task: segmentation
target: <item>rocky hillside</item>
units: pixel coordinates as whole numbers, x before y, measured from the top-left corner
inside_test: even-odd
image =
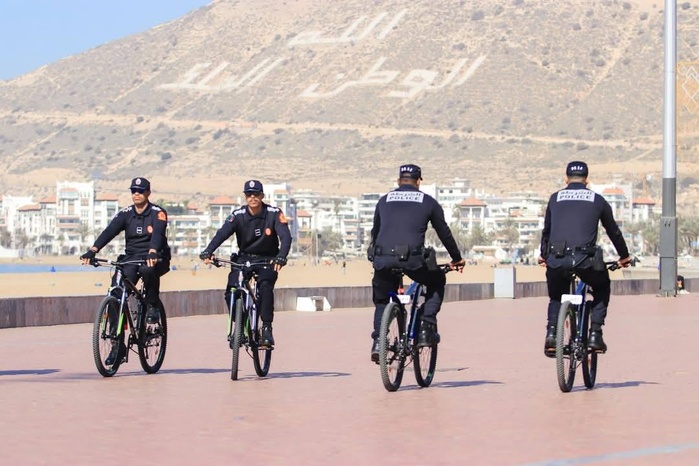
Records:
[[[471,180],[472,186],[490,191],[529,190],[545,192],[558,186],[565,161],[579,158],[590,162],[594,181],[608,181],[615,172],[639,181],[650,174],[660,177],[662,154],[663,2],[519,0],[218,0],[177,20],[57,62],[14,80],[0,83],[0,163],[7,168],[0,176],[0,192],[37,193],[54,188],[56,179],[96,180],[103,190],[125,190],[125,181],[135,175],[148,176],[161,195],[192,198],[238,192],[243,179],[255,177],[267,182],[289,181],[294,187],[352,194],[385,189],[396,176],[396,166],[405,162],[421,164],[426,183],[458,177]],[[685,88],[689,104],[682,117],[679,175],[689,194],[699,172],[692,133],[699,130],[691,103],[697,94],[699,75],[686,66]],[[689,2],[678,5],[679,61],[697,59],[699,9]]]

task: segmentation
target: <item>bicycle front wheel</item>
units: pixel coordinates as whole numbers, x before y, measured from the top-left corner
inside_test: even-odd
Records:
[[[390,302],[384,310],[381,323],[379,337],[379,363],[381,376],[384,387],[390,392],[396,391],[401,385],[405,363],[405,355],[404,351],[405,341],[405,313],[396,302]]]
[[[119,311],[119,302],[115,297],[107,296],[101,303],[98,308],[95,317],[93,328],[93,355],[95,364],[98,371],[103,377],[111,377],[116,373],[122,361],[122,357],[109,357],[114,348],[118,348],[124,345],[124,333],[117,331]]]
[[[272,354],[272,347],[259,347],[261,322],[258,314],[257,329],[253,332],[250,327],[250,323],[248,321],[247,329],[248,333],[251,337],[251,348],[254,367],[256,374],[260,377],[264,377],[268,374],[271,362]]]
[[[235,304],[235,312],[233,332],[230,344],[232,351],[231,380],[238,380],[238,372],[240,349],[242,344],[243,330],[243,304],[242,299],[239,298],[234,300]]]
[[[413,366],[417,383],[422,387],[428,387],[431,383],[433,379],[436,367],[438,348],[438,344],[427,347],[415,347],[413,357]]]
[[[162,302],[159,302],[157,310],[157,319],[150,318],[150,323],[147,310],[141,313],[139,317],[139,334],[138,349],[139,359],[142,367],[145,372],[151,374],[156,373],[161,367],[164,360],[167,344],[167,323],[165,310]]]
[[[572,388],[575,376],[576,364],[574,350],[574,344],[576,329],[576,320],[574,307],[569,301],[562,303],[558,316],[556,340],[556,357],[557,375],[559,387],[562,392],[569,392]]]
[[[583,327],[583,334],[584,338],[583,343],[583,355],[582,370],[584,383],[586,388],[590,389],[594,387],[596,379],[598,355],[596,351],[592,351],[587,347],[587,343],[589,336],[589,327],[591,315],[590,313],[591,309],[589,309],[590,304],[589,302],[585,304],[588,306],[586,318]]]

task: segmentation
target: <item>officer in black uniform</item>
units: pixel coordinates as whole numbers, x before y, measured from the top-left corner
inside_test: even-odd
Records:
[[[375,211],[368,256],[375,270],[372,282],[373,300],[375,306],[373,338],[371,361],[378,362],[379,341],[378,337],[383,312],[389,301],[389,292],[398,290],[400,277],[391,270],[399,267],[412,279],[426,286],[426,296],[423,315],[418,338],[418,346],[429,346],[440,341],[436,329],[437,315],[442,303],[446,281],[445,275],[436,265],[436,258],[427,256],[435,251],[424,247],[425,233],[430,222],[452,259],[451,267],[461,270],[465,263],[450,229],[445,220],[443,209],[435,199],[419,190],[421,175],[420,166],[409,164],[401,166],[399,170],[398,187],[379,199]]]
[[[603,353],[607,348],[602,336],[602,327],[605,322],[611,289],[609,273],[605,265],[601,250],[597,245],[598,225],[600,221],[620,257],[618,264],[622,267],[629,267],[631,260],[625,240],[614,218],[611,206],[601,195],[587,189],[588,167],[585,162],[573,161],[568,164],[566,170],[566,188],[552,194],[547,206],[541,244],[539,263],[547,268],[546,274],[549,297],[547,330],[544,353],[550,357],[555,357],[556,324],[561,304],[561,295],[570,291],[570,271],[574,269],[580,278],[593,288],[593,295],[589,348]]]
[[[139,177],[133,179],[130,186],[133,204],[119,211],[89,249],[80,258],[84,264],[90,264],[100,250],[121,232],[125,231],[125,254],[120,256],[118,260],[129,261],[145,260],[145,265],[128,264],[123,267],[124,275],[135,284],[140,276],[146,288],[147,314],[148,322],[152,324],[158,323],[159,313],[155,311],[159,304],[160,277],[169,271],[171,255],[166,236],[167,223],[167,212],[161,207],[149,202],[150,191],[150,182],[145,178]],[[116,357],[116,350],[104,361],[110,366]],[[115,285],[113,276],[112,286]],[[116,319],[116,315],[109,318]]]
[[[259,298],[258,307],[263,324],[261,331],[261,345],[270,347],[274,345],[272,330],[274,303],[274,286],[278,277],[278,271],[286,264],[291,245],[292,239],[287,220],[281,209],[263,203],[264,195],[262,183],[256,179],[245,182],[244,189],[247,206],[233,211],[212,239],[207,247],[200,254],[200,258],[208,264],[215,250],[227,239],[235,233],[239,250],[237,259],[232,257],[235,262],[250,261],[269,260],[273,267],[257,267]],[[229,274],[225,294],[226,304],[230,307],[230,288],[237,283],[237,270],[232,270]]]

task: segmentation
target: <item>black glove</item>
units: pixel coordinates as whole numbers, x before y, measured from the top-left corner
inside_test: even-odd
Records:
[[[152,260],[150,259],[156,260],[160,258],[156,252],[149,252],[146,256],[146,260]]]
[[[274,264],[282,266],[284,266],[287,264],[287,260],[286,258],[281,256],[277,256],[274,260]]]
[[[96,257],[96,253],[94,250],[90,249],[89,249],[82,255],[80,257],[81,260],[85,260],[87,259],[92,260]]]

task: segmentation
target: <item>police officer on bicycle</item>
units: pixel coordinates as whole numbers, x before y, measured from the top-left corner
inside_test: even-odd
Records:
[[[444,294],[446,279],[444,272],[437,267],[434,249],[424,247],[425,233],[430,222],[451,257],[451,267],[461,270],[465,263],[450,229],[445,220],[443,209],[435,199],[419,190],[422,170],[418,165],[409,164],[399,167],[398,187],[379,199],[375,211],[368,255],[369,260],[373,262],[374,274],[372,281],[373,301],[375,305],[373,339],[371,354],[371,361],[378,362],[379,342],[378,338],[382,314],[389,301],[389,292],[398,290],[400,277],[394,273],[394,269],[401,269],[412,279],[426,286],[426,296],[423,315],[418,337],[418,346],[430,346],[439,342],[439,336],[436,329],[438,312],[441,306]]]
[[[247,206],[233,211],[200,255],[201,259],[208,264],[216,249],[227,239],[235,233],[239,251],[237,255],[232,256],[231,260],[235,262],[270,260],[271,267],[252,267],[258,274],[257,282],[259,293],[258,307],[263,324],[261,331],[261,346],[274,346],[272,328],[274,305],[274,286],[278,277],[278,271],[286,264],[291,245],[292,239],[287,220],[280,209],[261,202],[265,198],[262,183],[256,179],[245,182],[244,190]],[[229,274],[225,294],[225,302],[230,306],[230,290],[237,282],[237,270],[232,270]]]
[[[556,325],[561,303],[561,295],[570,291],[570,273],[573,269],[579,277],[593,289],[593,298],[591,316],[591,329],[588,345],[594,351],[605,352],[607,348],[602,335],[602,328],[604,324],[610,299],[611,285],[608,271],[604,263],[602,251],[597,245],[598,225],[600,221],[620,257],[618,264],[622,267],[629,267],[631,260],[626,242],[614,218],[611,206],[602,196],[588,189],[588,167],[585,162],[573,161],[566,166],[566,188],[551,194],[546,211],[541,243],[539,263],[547,267],[546,274],[549,298],[547,329],[544,352],[548,357],[555,357],[556,335]]]
[[[92,246],[80,257],[84,264],[89,264],[100,250],[121,232],[125,231],[125,254],[119,257],[119,261],[134,261],[145,260],[145,265],[128,264],[123,267],[124,275],[135,284],[140,276],[145,286],[148,323],[156,324],[159,319],[159,313],[155,310],[159,305],[160,277],[169,271],[171,254],[166,235],[167,224],[167,212],[160,206],[150,203],[149,198],[151,193],[149,180],[142,177],[132,179],[130,187],[133,204],[118,212],[105,229],[97,238]],[[112,364],[115,355],[110,355],[111,361],[106,364]],[[112,276],[112,286],[116,285],[114,276]]]

